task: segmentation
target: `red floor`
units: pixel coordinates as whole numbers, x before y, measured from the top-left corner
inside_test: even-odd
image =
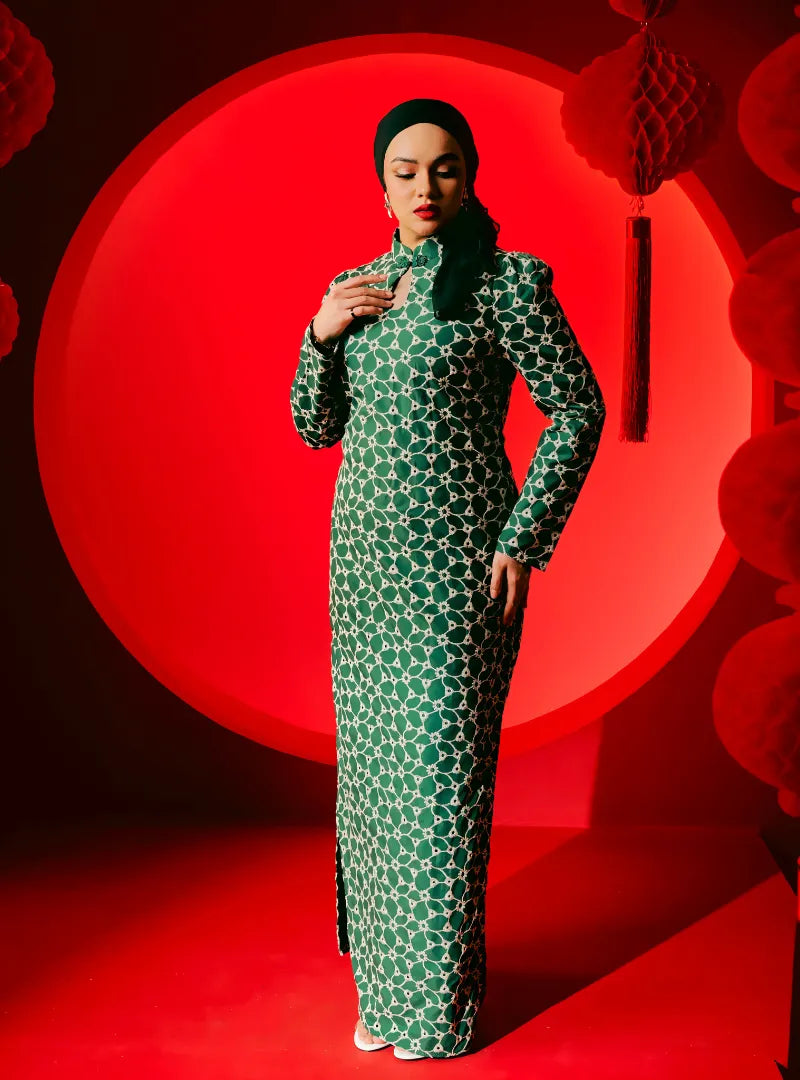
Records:
[[[299,1079],[449,1069],[460,1077],[592,1080],[779,1078],[773,1058],[786,1062],[796,901],[756,834],[738,829],[494,829],[488,911],[489,980],[475,1052],[452,1060],[399,1062],[390,1050],[362,1053],[351,1043],[357,1004],[349,958],[336,953],[333,830],[256,826],[137,826],[116,824],[18,836],[2,851],[2,1017],[0,1021],[0,1075],[6,1080],[64,1077],[121,1080],[262,1080],[280,1069]]]

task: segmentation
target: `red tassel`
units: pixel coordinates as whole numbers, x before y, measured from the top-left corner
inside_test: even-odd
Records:
[[[625,337],[620,440],[631,442],[647,441],[650,398],[650,311],[651,285],[651,218],[641,215],[626,218]]]

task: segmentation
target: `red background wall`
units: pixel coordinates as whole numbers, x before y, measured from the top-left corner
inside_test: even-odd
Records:
[[[0,485],[6,525],[0,531],[0,652],[7,780],[0,790],[4,823],[112,814],[192,815],[331,822],[335,790],[335,770],[268,750],[203,718],[151,677],[116,640],[86,598],[60,548],[42,493],[34,448],[32,404],[33,365],[40,318],[63,250],[97,188],[143,136],[185,101],[218,80],[269,55],[332,37],[391,31],[459,32],[536,53],[572,71],[622,43],[635,27],[600,0],[572,0],[563,6],[500,4],[432,10],[418,3],[395,9],[356,3],[341,8],[309,2],[299,20],[259,4],[140,4],[135,12],[77,0],[68,10],[29,1],[12,9],[44,43],[56,69],[56,102],[44,130],[4,170],[4,244],[0,270],[18,296],[23,323],[12,354],[0,362]],[[536,820],[559,824],[560,796],[585,783],[580,765],[593,761],[591,820],[598,822],[742,823],[774,817],[774,793],[733,763],[715,736],[709,702],[716,669],[730,645],[751,627],[788,613],[774,602],[775,581],[741,562],[713,611],[674,659],[642,689],[595,725],[509,763],[498,778],[498,800],[513,799],[518,784],[541,789]],[[695,170],[723,211],[746,255],[796,224],[789,192],[765,178],[744,153],[735,130],[735,103],[749,72],[769,51],[799,29],[788,3],[731,6],[716,0],[683,4],[656,26],[671,46],[700,61],[722,87],[730,110],[720,141]],[[320,124],[337,123],[335,102],[320,110]],[[776,419],[786,418],[781,385],[776,388]],[[341,108],[342,142],[348,139],[347,108]],[[397,86],[397,98],[415,95],[414,86]]]

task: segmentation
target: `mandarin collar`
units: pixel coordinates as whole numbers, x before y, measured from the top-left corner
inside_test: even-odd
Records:
[[[428,270],[436,266],[441,262],[443,242],[438,232],[427,236],[413,248],[400,240],[399,226],[394,229],[390,254],[392,261],[395,266],[404,270],[411,266],[423,266]]]

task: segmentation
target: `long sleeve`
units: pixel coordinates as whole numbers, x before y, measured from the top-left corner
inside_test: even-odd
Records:
[[[570,515],[597,452],[606,412],[600,386],[552,289],[553,270],[547,263],[525,252],[506,252],[507,268],[497,283],[495,303],[495,334],[500,351],[522,375],[537,406],[551,421],[541,434],[517,500],[497,542],[496,550],[526,565],[545,570]]]
[[[314,449],[331,447],[343,437],[351,405],[343,345],[344,334],[337,337],[334,350],[322,350],[313,343],[311,335],[313,317],[307,325],[300,345],[298,366],[290,389],[290,400],[293,422],[298,433],[306,444]],[[347,274],[339,274],[330,282],[323,296],[323,301],[335,283],[345,278]]]

